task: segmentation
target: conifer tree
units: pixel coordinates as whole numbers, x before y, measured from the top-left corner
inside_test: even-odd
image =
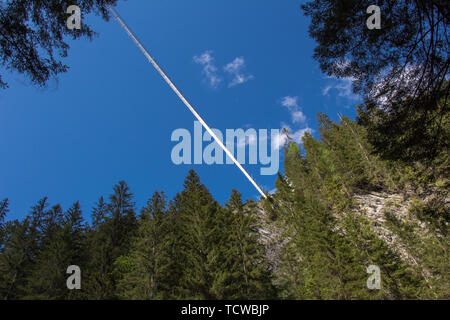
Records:
[[[155,192],[141,212],[138,230],[131,249],[128,255],[119,257],[116,261],[116,271],[124,275],[119,284],[119,290],[123,298],[132,299],[151,299],[168,298],[170,291],[170,273],[168,273],[171,264],[170,249],[168,239],[170,236],[170,229],[168,225],[166,199],[166,197],[163,192]]]
[[[106,213],[104,215],[104,201],[100,200],[93,212],[94,216],[93,219],[97,224],[96,229],[91,232],[89,242],[90,260],[89,262],[88,273],[87,293],[91,299],[117,299],[117,293],[116,286],[121,277],[121,273],[114,273],[114,262],[121,256],[125,255],[129,252],[131,241],[137,227],[135,209],[135,204],[133,200],[133,195],[125,181],[120,181],[113,189],[114,192],[110,195]]]
[[[219,276],[220,265],[220,261],[223,257],[220,256],[220,247],[224,237],[223,224],[220,223],[220,208],[207,189],[201,182],[195,171],[190,170],[189,174],[185,180],[184,185],[184,189],[180,194],[176,202],[177,210],[181,220],[180,222],[183,233],[181,236],[182,240],[182,261],[184,261],[183,274],[180,284],[181,293],[184,298],[190,298],[211,299],[218,298],[219,294],[217,288],[213,288],[215,277]]]
[[[9,208],[9,203],[7,198],[1,201],[0,202],[0,254],[1,254],[3,246],[3,243],[5,235],[5,222],[4,224],[5,218],[6,216],[9,211],[8,206]]]
[[[229,200],[226,205],[226,209],[225,213],[227,232],[227,240],[223,245],[222,254],[225,258],[226,268],[220,280],[225,299],[260,299],[273,297],[274,289],[271,283],[271,275],[268,263],[266,262],[264,248],[258,241],[257,219],[254,214],[256,208],[253,203],[244,204],[242,201],[242,196],[237,190],[233,189]]]
[[[108,205],[104,200],[102,195],[99,200],[92,209],[91,216],[92,224],[87,235],[88,259],[86,272],[84,272],[84,290],[88,299],[104,299],[107,293],[111,292],[110,283],[108,276],[109,264],[111,263],[110,240],[108,237],[106,223],[109,218]]]
[[[25,295],[24,291],[26,282],[25,279],[32,265],[34,253],[31,249],[34,247],[32,243],[33,239],[30,238],[30,234],[31,222],[28,216],[21,221],[17,220],[6,222],[4,231],[5,238],[2,250],[0,256],[0,296],[2,300],[19,299]]]
[[[104,223],[107,216],[108,204],[104,201],[104,197],[102,196],[101,196],[98,201],[95,205],[92,211],[92,229],[97,230],[100,225]]]
[[[35,260],[38,254],[42,236],[41,227],[43,223],[43,219],[46,214],[47,202],[47,198],[42,198],[36,205],[31,208],[31,213],[21,221],[17,220],[7,222],[5,226],[5,238],[3,247],[0,257],[0,294],[3,300],[12,299],[19,299],[24,297],[29,293],[29,289],[27,285],[27,280],[32,271]]]
[[[66,266],[64,271],[66,271],[69,265],[75,265],[79,267],[82,273],[82,277],[87,268],[88,255],[87,238],[87,226],[84,220],[79,202],[75,202],[72,207],[68,209],[65,215],[62,230],[62,238],[64,246],[64,258]],[[80,299],[85,298],[83,284],[81,290],[71,290],[65,293],[65,299]],[[67,278],[67,273],[64,277]]]
[[[28,278],[29,298],[40,299],[74,299],[80,296],[80,292],[69,290],[66,285],[67,269],[70,265],[76,265],[85,270],[86,255],[85,246],[85,226],[79,202],[77,202],[64,213],[59,205],[52,206],[52,209],[46,212],[42,229],[43,232],[40,251],[36,258],[32,271]]]
[[[285,158],[286,177],[280,176],[277,182],[278,193],[274,196],[278,206],[280,219],[285,231],[284,238],[289,239],[283,250],[281,269],[282,296],[305,299],[332,299],[416,297],[416,293],[410,290],[420,282],[407,268],[404,262],[373,231],[363,216],[355,214],[352,196],[356,186],[363,187],[362,181],[370,181],[373,170],[368,169],[370,165],[377,165],[363,146],[364,141],[359,142],[349,138],[352,130],[359,128],[349,128],[349,123],[334,124],[322,117],[322,124],[320,128],[322,142],[315,139],[307,133],[303,139],[304,156],[296,143],[288,143]],[[372,292],[366,290],[365,283],[367,276],[365,269],[370,264],[377,264],[387,276],[383,290]],[[356,159],[362,160],[366,157],[367,169],[358,165]]]
[[[344,117],[336,124],[323,115],[319,115],[319,140],[307,133],[303,139],[303,148],[289,140],[285,147],[284,174],[279,174],[276,184],[277,192],[264,202],[263,207],[268,213],[268,220],[259,214],[260,205],[251,201],[243,203],[241,194],[234,189],[224,208],[218,204],[193,170],[188,173],[183,190],[168,203],[163,192],[155,192],[137,219],[132,194],[124,181],[116,185],[108,203],[101,197],[92,211],[92,227],[85,225],[78,201],[65,212],[58,204],[48,209],[47,198],[40,199],[24,219],[4,222],[9,203],[6,199],[0,202],[0,298],[5,299],[260,299],[276,297],[298,299],[448,299],[448,226],[446,182],[417,169],[398,162],[380,160],[369,146],[366,129]],[[410,181],[422,177],[418,185],[434,184],[433,195],[425,200],[415,199],[405,216],[385,206],[384,218],[370,218],[358,204],[362,195],[375,191],[394,192],[405,189]],[[268,224],[273,224],[268,230],[273,231],[281,251],[275,261],[267,255],[261,242],[261,233]],[[68,290],[66,286],[68,265],[78,265],[82,271],[82,290]],[[370,264],[380,267],[382,282],[380,290],[369,290],[366,286],[368,275],[366,269]]]

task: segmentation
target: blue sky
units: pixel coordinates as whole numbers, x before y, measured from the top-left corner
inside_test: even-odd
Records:
[[[83,20],[91,25],[100,35],[91,42],[86,40],[68,41],[72,48],[64,61],[71,69],[43,89],[34,87],[21,75],[2,72],[11,87],[0,92],[0,198],[8,197],[10,201],[10,218],[23,218],[40,197],[48,196],[51,204],[59,203],[66,209],[76,200],[80,201],[87,217],[98,196],[110,194],[114,184],[121,180],[126,180],[135,195],[136,204],[141,207],[155,190],[164,190],[170,198],[180,190],[189,169],[193,168],[218,201],[224,203],[234,187],[247,198],[256,198],[258,193],[234,165],[174,165],[171,160],[171,151],[176,143],[169,139],[176,128],[185,128],[192,132],[194,118],[113,19],[108,23],[95,16],[83,16]],[[354,119],[354,107],[359,99],[351,93],[350,80],[337,80],[326,77],[312,58],[315,43],[308,36],[309,19],[304,17],[298,6],[303,2],[294,0],[274,1],[170,0],[121,2],[117,10],[158,62],[210,126],[221,130],[238,128],[277,129],[287,125],[297,139],[308,128],[316,136],[316,112],[324,112],[336,121],[338,111]],[[262,189],[273,190],[276,176],[260,176],[260,165],[244,165]]]

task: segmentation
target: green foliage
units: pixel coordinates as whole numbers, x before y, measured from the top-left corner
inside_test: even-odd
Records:
[[[9,203],[7,198],[1,201],[0,202],[0,253],[3,247],[3,243],[5,235],[5,225],[4,221],[6,216],[9,211],[8,206],[9,208]]]
[[[438,197],[427,201],[415,200],[411,208],[407,219],[400,219],[391,212],[386,212],[386,218],[391,229],[401,238],[402,242],[408,251],[410,260],[415,272],[422,278],[421,286],[417,287],[424,299],[450,299],[450,275],[448,271],[450,268],[449,243],[450,245],[449,221],[448,209],[446,209],[445,200]]]
[[[364,106],[358,106],[358,124],[343,116],[337,124],[323,114],[318,114],[319,140],[306,132],[301,146],[289,140],[285,146],[284,171],[274,183],[278,191],[260,203],[244,202],[240,193],[234,189],[224,207],[217,202],[192,169],[184,181],[183,190],[168,202],[164,192],[155,192],[137,216],[133,195],[124,180],[115,185],[109,198],[100,197],[91,214],[91,225],[86,224],[78,201],[65,211],[58,203],[50,208],[46,197],[40,200],[23,220],[5,221],[9,210],[8,198],[0,201],[0,299],[266,299],[275,297],[297,299],[450,299],[448,185],[449,161],[448,152],[450,132],[447,30],[449,11],[443,0],[381,1],[382,30],[369,30],[366,26],[368,0],[311,0],[302,6],[306,15],[311,17],[310,34],[318,43],[314,56],[326,74],[339,78],[353,79],[354,91],[364,98]],[[70,31],[65,27],[67,1],[0,1],[0,63],[8,70],[15,70],[28,76],[33,84],[44,86],[50,78],[68,69],[58,58],[67,56],[69,47],[64,41],[65,36],[93,38],[94,33],[86,23],[81,30]],[[398,208],[387,207],[383,216],[370,217],[357,200],[373,192],[416,197],[405,216]],[[84,14],[93,11],[108,19],[107,6],[116,4],[116,0],[77,1]],[[82,271],[82,290],[66,289],[68,265],[78,265]],[[366,286],[368,265],[377,265],[381,271],[381,290],[369,290]],[[263,223],[277,230],[277,253],[270,252],[263,240]],[[0,77],[0,87],[8,86]]]
[[[18,0],[16,1],[0,1],[0,63],[5,69],[18,72],[27,76],[33,85],[45,86],[49,79],[68,70],[68,66],[62,63],[60,58],[67,57],[69,46],[63,38],[68,37],[76,39],[83,37],[92,39],[95,34],[88,24],[82,23],[81,30],[69,30],[65,24],[69,16],[65,12],[70,5],[76,4],[80,7],[83,15],[94,12],[108,20],[108,6],[116,4],[117,0],[79,0],[75,2],[64,0],[37,1],[31,0]],[[0,87],[6,88],[7,84],[0,77]]]
[[[303,148],[289,140],[285,147],[284,174],[279,174],[276,184],[277,192],[261,202],[243,201],[240,193],[234,189],[224,207],[217,203],[192,169],[185,180],[182,191],[169,202],[163,192],[155,192],[137,216],[133,196],[127,184],[122,181],[115,185],[107,203],[101,196],[92,211],[90,226],[85,223],[78,201],[65,212],[58,204],[49,208],[47,197],[39,201],[25,219],[4,222],[8,209],[8,200],[0,201],[0,225],[2,234],[0,246],[0,296],[4,299],[245,299],[448,299],[449,285],[448,268],[449,219],[446,201],[448,197],[447,159],[436,159],[430,167],[417,162],[413,167],[400,162],[382,160],[374,154],[365,128],[344,117],[336,124],[326,116],[319,113],[319,140],[307,133],[303,139]],[[417,194],[427,191],[426,200],[415,200],[406,218],[398,214],[398,206],[388,207],[383,218],[372,219],[359,207],[355,198],[374,192]],[[82,290],[68,290],[66,286],[68,265],[79,265],[82,271]],[[369,275],[366,268],[371,265],[379,266],[381,273],[381,290],[369,290],[366,286]],[[268,227],[277,239],[278,252],[273,252],[262,239]]]
[[[131,249],[127,255],[119,257],[115,262],[117,272],[124,276],[119,283],[119,296],[128,299],[157,299],[170,298],[173,273],[172,273],[171,238],[173,235],[167,210],[165,193],[155,192],[141,212],[138,230]]]
[[[243,205],[240,193],[233,191],[230,199],[225,208],[221,208],[213,199],[194,171],[190,172],[184,183],[184,190],[176,196],[174,202],[167,206],[164,194],[156,192],[141,211],[138,231],[129,254],[118,258],[115,263],[115,273],[123,275],[118,286],[121,298],[132,299],[172,299],[176,298],[205,299],[258,299],[275,296],[274,289],[271,283],[271,274],[264,256],[264,247],[259,244],[255,218],[252,214],[251,205]]]
[[[373,154],[364,128],[344,117],[339,124],[333,123],[324,115],[319,115],[320,141],[307,134],[303,138],[304,153],[293,141],[287,144],[285,152],[285,176],[280,175],[276,183],[278,191],[274,196],[274,201],[278,210],[278,222],[284,231],[282,239],[289,239],[283,248],[278,276],[281,297],[297,299],[395,299],[426,298],[422,290],[425,286],[424,277],[400,255],[397,247],[390,245],[375,232],[371,222],[365,217],[364,212],[358,212],[353,195],[383,190],[392,191],[405,190],[408,186],[402,183],[402,173],[408,170],[415,170],[402,164],[383,161]],[[379,265],[383,279],[381,290],[370,291],[366,287],[367,274],[365,269],[370,265]],[[441,229],[447,221],[442,221],[443,212],[428,215]],[[440,260],[433,251],[428,251],[434,261]],[[439,274],[444,271],[441,267]]]
[[[132,239],[137,227],[136,216],[134,207],[133,196],[128,186],[123,180],[113,187],[114,192],[110,195],[108,204],[104,203],[103,198],[100,199],[93,211],[94,228],[90,233],[88,241],[89,251],[88,272],[86,288],[86,296],[93,299],[117,299],[117,284],[121,279],[122,275],[114,271],[114,263],[118,258],[127,254],[130,250]]]
[[[182,296],[186,298],[201,299],[210,299],[219,298],[221,294],[220,289],[215,286],[216,276],[220,276],[220,274],[224,257],[220,255],[221,251],[221,245],[225,243],[226,239],[222,230],[225,226],[223,218],[224,214],[223,210],[213,198],[205,186],[201,183],[199,178],[195,172],[191,170],[184,183],[184,189],[177,197],[175,206],[179,216],[181,229],[185,231],[181,234],[181,248],[182,258],[185,262],[185,266],[183,274],[180,280]]]
[[[450,102],[447,96],[443,96],[436,104],[436,106],[433,110],[429,110],[430,101],[420,101],[418,109],[413,112],[409,106],[400,109],[395,112],[388,113],[375,104],[358,107],[358,121],[367,128],[371,133],[369,140],[374,147],[375,151],[386,159],[400,159],[404,162],[411,164],[421,159],[425,164],[447,156],[450,145]],[[441,91],[446,92],[450,91],[449,84],[447,81]]]
[[[54,206],[51,210],[47,211],[43,220],[43,235],[41,239],[40,248],[39,252],[35,259],[32,270],[28,278],[28,293],[26,298],[31,299],[75,299],[81,297],[77,291],[67,291],[66,282],[67,277],[66,270],[69,265],[76,265],[83,269],[85,268],[87,258],[85,248],[86,238],[85,227],[80,206],[77,201],[64,215],[62,209],[59,205]]]
[[[0,257],[0,295],[2,299],[17,299],[25,297],[26,293],[26,277],[29,273],[31,269],[34,257],[36,253],[36,240],[31,218],[27,217],[21,221],[16,220],[5,223],[5,238]]]
[[[255,203],[250,203],[244,204],[240,193],[236,190],[232,190],[231,196],[225,207],[226,211],[226,231],[227,235],[226,242],[222,248],[224,259],[225,257],[225,266],[220,282],[223,287],[223,298],[230,299],[261,299],[274,297],[275,290],[271,282],[271,273],[270,266],[265,258],[265,249],[259,241],[258,226],[258,221],[254,214],[255,210]]]
[[[386,159],[400,159],[409,163],[418,160],[433,160],[443,149],[448,154],[449,141],[448,112],[449,84],[447,80],[450,66],[448,34],[449,16],[449,7],[446,0],[429,1],[425,0],[391,1],[349,0],[314,0],[302,5],[303,12],[312,19],[309,29],[310,36],[317,42],[313,57],[318,61],[323,72],[330,76],[345,79],[352,79],[354,91],[363,97],[365,104],[359,111],[360,120],[370,131],[369,139],[378,153]],[[380,6],[381,28],[370,30],[365,24],[370,15],[366,11],[371,4]]]

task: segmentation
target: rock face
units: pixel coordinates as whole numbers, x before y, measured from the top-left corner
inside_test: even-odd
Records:
[[[399,194],[377,193],[373,192],[362,195],[356,195],[354,198],[358,205],[358,212],[371,222],[374,232],[383,240],[395,251],[400,254],[402,259],[412,264],[419,264],[408,251],[406,247],[402,244],[400,239],[387,227],[386,220],[386,213],[388,212],[394,216],[399,220],[403,221],[407,220],[415,222],[420,228],[418,232],[424,236],[428,230],[427,224],[423,221],[421,221],[414,215],[410,213],[410,209],[413,205],[413,198],[423,203],[428,203],[435,200],[439,197],[444,201],[447,212],[450,212],[449,207],[449,201],[448,197],[432,193],[420,195],[405,195]]]
[[[393,251],[397,252],[403,260],[413,265],[419,264],[414,257],[409,253],[407,248],[393,231],[389,229],[386,217],[386,213],[390,213],[400,220],[408,220],[413,221],[419,225],[421,230],[419,232],[427,233],[427,226],[425,222],[418,220],[415,216],[410,213],[410,209],[413,204],[414,199],[424,202],[432,201],[437,197],[437,193],[430,193],[421,195],[413,194],[392,194],[381,192],[369,192],[369,193],[353,195],[356,204],[355,208],[355,212],[365,217],[369,222],[373,231],[377,234],[379,238],[385,241]],[[283,236],[283,230],[278,223],[271,220],[268,213],[264,210],[262,203],[258,203],[254,212],[257,216],[259,221],[258,231],[260,236],[260,241],[266,249],[266,257],[272,267],[273,272],[277,272],[279,265],[279,259],[283,245],[290,241]],[[450,202],[447,191],[445,195],[439,194],[440,199],[445,203],[446,212],[450,212]],[[427,279],[427,271],[424,269],[424,275]]]
[[[266,258],[270,265],[273,272],[275,273],[278,271],[279,263],[279,259],[282,246],[290,239],[283,239],[282,234],[283,231],[280,226],[279,226],[271,220],[268,213],[264,209],[261,202],[257,204],[254,212],[258,218],[258,230],[260,243],[265,247],[266,251]]]
[[[400,221],[408,217],[408,210],[412,201],[399,194],[392,194],[371,192],[363,195],[356,195],[354,198],[358,205],[356,212],[362,215],[371,222],[371,225],[374,232],[392,248],[400,254],[403,259],[411,260],[411,258],[408,254],[406,249],[402,246],[398,238],[390,229],[386,227],[386,217],[385,213],[388,211],[396,216]]]

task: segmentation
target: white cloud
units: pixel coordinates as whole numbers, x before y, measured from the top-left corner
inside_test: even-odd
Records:
[[[302,143],[302,139],[305,134],[306,133],[310,133],[310,134],[314,131],[310,128],[308,127],[296,131],[290,134],[292,140],[300,144]]]
[[[300,107],[298,103],[298,96],[286,96],[281,99],[281,105],[287,108],[288,108],[292,118],[292,122],[302,124],[306,122],[306,117],[302,111],[301,112]]]
[[[209,83],[212,87],[216,87],[222,82],[222,78],[219,74],[218,69],[214,63],[214,59],[212,56],[213,51],[209,50],[197,56],[197,55],[193,57],[195,63],[203,66],[203,71]],[[238,57],[223,67],[223,71],[232,77],[228,85],[228,86],[231,87],[241,84],[253,79],[255,77],[250,74],[246,74],[242,71],[245,69],[245,61],[243,57]]]
[[[193,58],[195,63],[199,64],[203,66],[203,72],[205,75],[211,87],[217,87],[218,85],[222,80],[220,76],[218,76],[217,72],[217,68],[214,63],[214,59],[212,56],[212,51],[205,51],[205,52],[198,56],[194,56]]]
[[[273,139],[272,143],[275,149],[278,150],[282,148],[285,144],[287,140],[287,136],[282,132],[280,131]]]
[[[380,107],[384,108],[394,101],[400,98],[403,102],[409,97],[405,92],[411,92],[412,88],[415,88],[420,85],[421,77],[421,71],[422,69],[420,65],[408,65],[400,70],[395,70],[390,67],[386,68],[380,75],[375,78],[374,84],[369,95],[377,101]],[[400,92],[404,92],[399,96],[398,93]]]
[[[302,144],[302,139],[306,132],[312,134],[313,130],[314,129],[308,128],[299,129],[299,130],[292,132],[287,128],[285,128],[289,130],[289,136],[292,140],[293,141],[299,144]],[[278,135],[273,138],[273,145],[276,150],[283,148],[287,141],[287,135],[281,132]]]
[[[328,95],[329,91],[334,87],[331,85],[326,86],[322,91],[322,93],[324,96]]]
[[[256,135],[252,135],[254,134],[251,135],[242,137],[242,138],[237,141],[237,146],[240,147],[244,147],[247,145],[254,145],[257,143],[257,139]]]
[[[298,97],[287,96],[282,98],[281,103],[284,106],[288,108],[298,108]]]
[[[282,123],[282,127],[286,129],[287,129],[289,135],[292,140],[293,141],[299,144],[303,143],[302,142],[302,139],[306,132],[311,133],[314,131],[311,128],[307,127],[295,130],[290,127],[292,126],[287,125]]]
[[[336,91],[337,95],[342,98],[355,101],[361,99],[361,97],[353,92],[353,83],[356,79],[353,77],[349,77],[337,78],[333,76],[328,76],[327,78],[330,83],[321,91],[324,96],[330,95],[332,91]],[[352,69],[351,61],[346,59],[341,59],[336,61],[335,61],[333,66],[337,71],[341,73],[345,73]]]
[[[292,119],[293,123],[305,123],[306,121],[306,117],[303,113],[302,111],[294,111],[290,114],[292,115]]]
[[[352,84],[352,83],[355,79],[351,77],[341,78],[341,79],[333,77],[329,77],[328,79],[331,79],[332,83],[328,85],[322,90],[322,94],[325,96],[330,95],[330,91],[334,90],[336,91],[338,96],[344,98],[351,100],[360,100],[360,96],[356,94],[353,93]]]
[[[251,74],[246,75],[242,72],[245,67],[245,61],[243,57],[238,57],[233,60],[233,61],[229,63],[223,68],[225,72],[229,74],[233,77],[230,83],[229,82],[229,87],[232,87],[237,85],[242,84],[254,78]]]
[[[289,125],[281,122],[281,127],[286,129],[290,138],[295,142],[299,144],[302,144],[302,139],[306,132],[312,133],[313,129],[309,128],[307,124],[307,117],[302,111],[298,102],[299,96],[286,96],[280,99],[280,104],[287,108],[290,113],[292,120],[292,126],[298,126],[295,130]],[[277,150],[284,146],[288,139],[286,134],[281,131],[278,135],[274,137],[272,142]]]
[[[245,64],[245,60],[242,58],[244,57],[238,57],[224,67],[224,70],[229,73],[236,74],[234,73],[239,73],[244,66]]]

